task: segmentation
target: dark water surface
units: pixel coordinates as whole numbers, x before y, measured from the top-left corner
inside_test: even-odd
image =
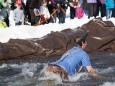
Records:
[[[95,69],[99,71],[99,73],[103,76],[100,78],[96,79],[86,76],[86,73],[83,69],[80,74],[79,74],[75,77],[73,79],[74,82],[72,82],[62,83],[59,77],[57,76],[44,77],[42,73],[41,75],[41,70],[42,72],[44,68],[47,67],[47,63],[51,61],[57,60],[60,57],[58,56],[49,58],[45,57],[43,58],[45,59],[38,57],[33,57],[28,59],[14,60],[5,61],[0,63],[0,86],[115,86],[115,53],[109,52],[94,52],[89,54],[92,59],[92,64]]]

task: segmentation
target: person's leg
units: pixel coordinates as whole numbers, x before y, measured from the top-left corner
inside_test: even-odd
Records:
[[[9,18],[8,17],[4,19],[4,20],[9,28]]]
[[[93,4],[92,3],[88,3],[88,9],[89,13],[88,14],[88,18],[90,18],[92,16],[93,12]]]
[[[71,6],[70,9],[70,19],[74,19],[75,15],[75,8],[74,10]]]
[[[109,9],[106,8],[106,19],[109,19]]]
[[[106,12],[105,8],[106,10],[105,4],[103,4],[100,6],[101,16],[102,17],[106,16]]]
[[[100,4],[99,3],[95,3],[94,2],[93,7],[92,11],[93,9],[92,16],[95,16],[93,17],[97,18],[95,17],[99,15],[99,13]]]
[[[96,9],[94,13],[94,14],[95,19],[97,15],[98,17],[99,13],[100,3],[97,3]]]
[[[33,10],[34,9],[29,9],[30,14],[31,18],[31,22],[30,20],[31,24],[32,27],[35,23],[35,16]]]
[[[65,19],[66,15],[62,10],[62,23],[65,23]],[[65,10],[64,8],[65,12],[67,11]]]
[[[114,17],[115,19],[115,5],[112,11],[112,17]]]
[[[109,14],[109,18],[113,17],[112,16],[112,9],[113,11],[112,7],[109,12],[110,16]]]

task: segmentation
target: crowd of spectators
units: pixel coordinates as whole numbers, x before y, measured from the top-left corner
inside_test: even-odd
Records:
[[[59,23],[65,23],[66,13],[67,8],[68,9],[69,6],[70,10],[70,19],[74,19],[78,13],[76,13],[78,9],[78,8],[82,8],[84,13],[84,14],[88,16],[88,18],[93,17],[97,18],[95,17],[99,16],[99,12],[101,14],[100,17],[105,17],[106,15],[106,19],[110,19],[111,17],[115,17],[115,0],[59,0],[59,3],[58,0],[0,0],[0,27],[8,27],[14,25],[23,25],[26,23],[24,22],[29,22],[32,26],[38,23],[38,24],[55,23],[57,22],[57,17],[59,20],[58,24]]]

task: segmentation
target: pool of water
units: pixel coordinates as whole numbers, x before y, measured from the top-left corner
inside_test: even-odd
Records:
[[[95,69],[98,70],[102,77],[97,79],[87,76],[83,68],[82,70],[77,76],[70,78],[70,80],[71,82],[62,83],[62,82],[59,76],[55,75],[48,76],[44,76],[42,72],[44,71],[47,66],[48,62],[56,60],[60,57],[58,56],[51,57],[49,58],[45,57],[39,58],[41,57],[32,57],[28,59],[21,59],[5,61],[0,62],[0,86],[115,86],[115,53],[109,52],[92,52],[94,53],[89,53],[89,54],[92,59],[92,64]]]

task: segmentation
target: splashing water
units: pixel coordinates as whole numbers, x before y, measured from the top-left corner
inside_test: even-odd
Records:
[[[105,78],[95,79],[92,78],[86,75],[86,72],[82,70],[78,75],[73,77],[69,77],[70,82],[62,83],[62,81],[60,77],[58,75],[54,74],[48,74],[49,73],[45,71],[48,65],[47,64],[48,61],[42,60],[45,62],[41,62],[38,58],[32,58],[30,62],[29,59],[25,60],[20,60],[16,61],[14,60],[5,62],[1,62],[0,65],[0,86],[87,86],[115,86],[115,62],[114,64],[115,54],[113,53],[103,53],[99,52],[98,54],[96,53],[90,54],[91,58],[92,56],[97,58],[99,58],[93,61],[92,62],[92,66],[93,64],[94,68],[98,70],[100,74],[104,75]],[[47,75],[46,77],[46,74],[43,73],[47,73]]]

